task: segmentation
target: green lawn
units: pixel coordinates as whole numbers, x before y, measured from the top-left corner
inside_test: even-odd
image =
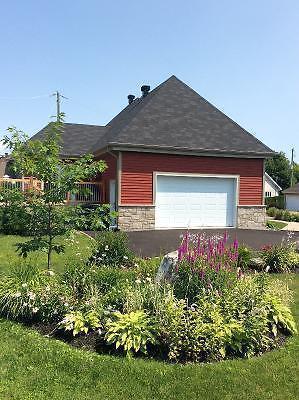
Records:
[[[298,377],[299,375],[298,358],[299,336],[288,339],[286,346],[257,358],[242,360],[226,361],[214,364],[172,365],[160,362],[139,359],[130,361],[124,358],[96,354],[75,349],[59,341],[43,337],[36,332],[19,324],[4,320],[0,320],[1,345],[0,350],[0,399],[36,400],[41,399],[73,400],[94,399],[121,400],[138,399],[177,400],[184,399],[223,400],[227,399],[262,400],[299,399]],[[296,301],[293,305],[293,310],[299,323],[299,278],[297,274],[289,285],[296,290]],[[289,279],[282,275],[280,279]]]
[[[76,233],[75,237],[73,242],[67,241],[63,241],[66,246],[66,250],[64,254],[59,255],[55,254],[53,256],[53,264],[52,269],[57,271],[62,269],[66,261],[70,259],[75,257],[79,251],[83,256],[89,255],[92,239],[86,235],[81,233]],[[10,266],[18,262],[19,258],[15,251],[16,249],[15,245],[16,243],[28,240],[28,238],[19,236],[8,235],[4,235],[0,234],[0,272],[4,272],[8,270]],[[45,268],[47,264],[46,263],[46,254],[41,252],[37,252],[32,254],[32,259],[37,261],[40,266]]]

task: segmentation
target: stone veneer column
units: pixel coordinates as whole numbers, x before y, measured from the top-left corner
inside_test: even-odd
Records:
[[[151,230],[155,229],[155,206],[118,206],[118,229],[125,231],[134,231]]]
[[[266,229],[265,222],[266,224],[266,206],[262,205],[258,206],[245,206],[241,205],[243,206],[238,206],[238,210],[237,225],[238,228],[249,229]]]

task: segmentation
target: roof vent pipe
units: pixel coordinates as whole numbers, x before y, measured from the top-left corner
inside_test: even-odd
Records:
[[[127,96],[128,100],[129,105],[130,104],[134,101],[135,97],[134,95],[130,94]]]
[[[142,97],[146,97],[148,94],[150,90],[150,86],[146,85],[142,85],[144,86],[141,86]]]

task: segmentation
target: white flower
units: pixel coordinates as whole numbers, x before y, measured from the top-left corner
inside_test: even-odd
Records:
[[[35,300],[36,296],[36,294],[32,292],[28,292],[29,299],[31,300]]]
[[[66,303],[64,303],[64,306],[67,307],[69,305],[66,301]]]
[[[141,284],[141,280],[139,279],[138,279],[134,281],[136,282],[134,283]]]
[[[14,297],[18,298],[19,296],[20,298],[21,294],[20,292],[16,292],[14,295]]]
[[[46,286],[45,289],[47,292],[50,291],[50,286]]]
[[[109,246],[107,244],[105,247],[105,251],[109,250]]]
[[[265,270],[266,273],[269,272],[270,268],[270,266],[268,265]]]
[[[146,281],[151,282],[151,278],[150,277],[146,277]]]
[[[126,260],[128,260],[128,257],[126,256],[122,257]]]
[[[28,286],[27,283],[23,283],[22,286],[24,288],[26,288]]]
[[[138,267],[138,264],[136,263],[133,265],[136,267]]]
[[[102,253],[102,257],[105,257],[106,255],[106,253]]]
[[[50,270],[48,270],[48,274],[49,276],[53,276],[55,274],[54,271]]]
[[[32,310],[33,313],[37,313],[39,309],[38,307],[34,307]]]

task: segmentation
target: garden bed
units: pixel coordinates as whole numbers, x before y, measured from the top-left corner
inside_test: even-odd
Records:
[[[188,231],[184,236],[178,251],[178,258],[169,275],[157,281],[156,274],[160,259],[137,259],[128,247],[126,235],[119,233],[108,232],[97,237],[89,258],[78,257],[76,252],[74,260],[69,260],[62,272],[55,274],[51,271],[42,270],[30,261],[20,262],[18,266],[5,276],[0,284],[0,305],[2,316],[25,322],[43,334],[63,340],[73,346],[103,353],[161,359],[171,362],[211,362],[235,358],[246,358],[262,354],[280,346],[288,336],[296,332],[296,327],[289,308],[291,293],[286,285],[272,279],[264,272],[252,274],[246,272],[250,266],[250,249],[239,246],[237,240],[229,245],[227,234],[220,236],[191,235]],[[264,264],[272,272],[289,271],[297,258],[291,243],[278,246],[269,246],[261,251]]]

